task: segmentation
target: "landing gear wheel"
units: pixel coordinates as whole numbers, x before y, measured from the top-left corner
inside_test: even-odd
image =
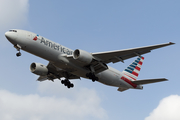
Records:
[[[75,84],[73,84],[67,79],[63,80],[61,80],[61,83],[65,85],[66,86],[68,87],[66,88],[71,88],[72,87],[73,89],[74,85]]]
[[[71,88],[72,87],[73,89],[74,85],[71,83],[70,82],[67,86],[67,88]]]
[[[70,88],[70,85],[68,85],[67,88]]]
[[[14,46],[18,52],[16,55],[17,57],[21,56],[20,49],[21,51],[21,46],[17,44],[14,45]]]
[[[64,84],[66,82],[63,80],[61,80],[61,83]]]
[[[21,56],[21,53],[19,51],[16,55],[17,57]]]
[[[66,79],[64,85],[67,86],[69,85],[69,81],[66,81]]]
[[[75,85],[71,83],[70,86],[71,87],[73,88],[74,86]]]

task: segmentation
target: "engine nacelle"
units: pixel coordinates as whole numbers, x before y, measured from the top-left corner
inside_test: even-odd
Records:
[[[30,68],[31,72],[37,75],[39,75],[44,76],[48,74],[48,68],[44,65],[40,63],[32,63],[30,66]]]
[[[73,52],[73,58],[79,61],[84,65],[89,65],[92,61],[93,60],[93,56],[91,55],[92,54],[83,50],[77,49]]]

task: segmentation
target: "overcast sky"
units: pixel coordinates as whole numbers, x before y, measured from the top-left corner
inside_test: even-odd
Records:
[[[180,80],[178,76],[179,72],[180,46],[179,47],[180,31],[180,0],[152,0],[148,1],[140,0],[115,0],[111,1],[107,0],[93,0],[89,1],[79,0],[55,0],[51,1],[37,0],[0,0],[0,36],[1,40],[0,49],[1,60],[0,64],[1,68],[0,73],[1,77],[0,82],[0,120],[45,120],[70,120],[74,119],[83,120],[112,120],[116,119],[121,120],[180,120]],[[123,92],[118,92],[117,88],[106,86],[100,83],[85,79],[71,81],[76,85],[73,89],[68,89],[57,80],[54,82],[49,81],[41,82],[35,81],[38,77],[30,72],[29,67],[32,62],[37,62],[47,65],[49,62],[28,53],[22,51],[22,56],[18,58],[16,56],[17,51],[5,38],[4,33],[13,28],[22,29],[31,31],[72,49],[82,49],[89,52],[99,52],[124,49],[151,45],[170,42],[177,44],[156,50],[144,55],[145,59],[138,79],[161,78],[166,78],[170,81],[145,85],[143,90],[135,90],[131,89]],[[135,58],[131,58],[124,63],[108,64],[122,72]]]

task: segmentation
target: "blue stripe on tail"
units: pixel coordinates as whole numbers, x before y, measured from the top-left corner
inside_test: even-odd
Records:
[[[127,72],[131,73],[133,72],[127,69],[124,70]]]

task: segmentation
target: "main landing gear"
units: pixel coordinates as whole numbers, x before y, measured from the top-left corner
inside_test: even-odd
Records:
[[[99,78],[95,76],[95,74],[91,72],[89,73],[87,73],[86,76],[87,77],[93,81],[94,82],[99,80]]]
[[[17,53],[16,54],[17,57],[21,56],[21,51],[20,53],[21,46],[17,44],[13,46],[18,50],[16,51],[20,51]]]
[[[61,80],[61,83],[65,85],[66,86],[68,87],[66,88],[73,88],[74,86],[74,84],[73,84],[67,79],[63,80]]]
[[[87,77],[93,81],[94,82],[99,80],[99,78],[95,76],[94,72],[95,73],[94,67],[93,66],[89,66],[89,68],[91,72],[86,74],[86,78]]]

